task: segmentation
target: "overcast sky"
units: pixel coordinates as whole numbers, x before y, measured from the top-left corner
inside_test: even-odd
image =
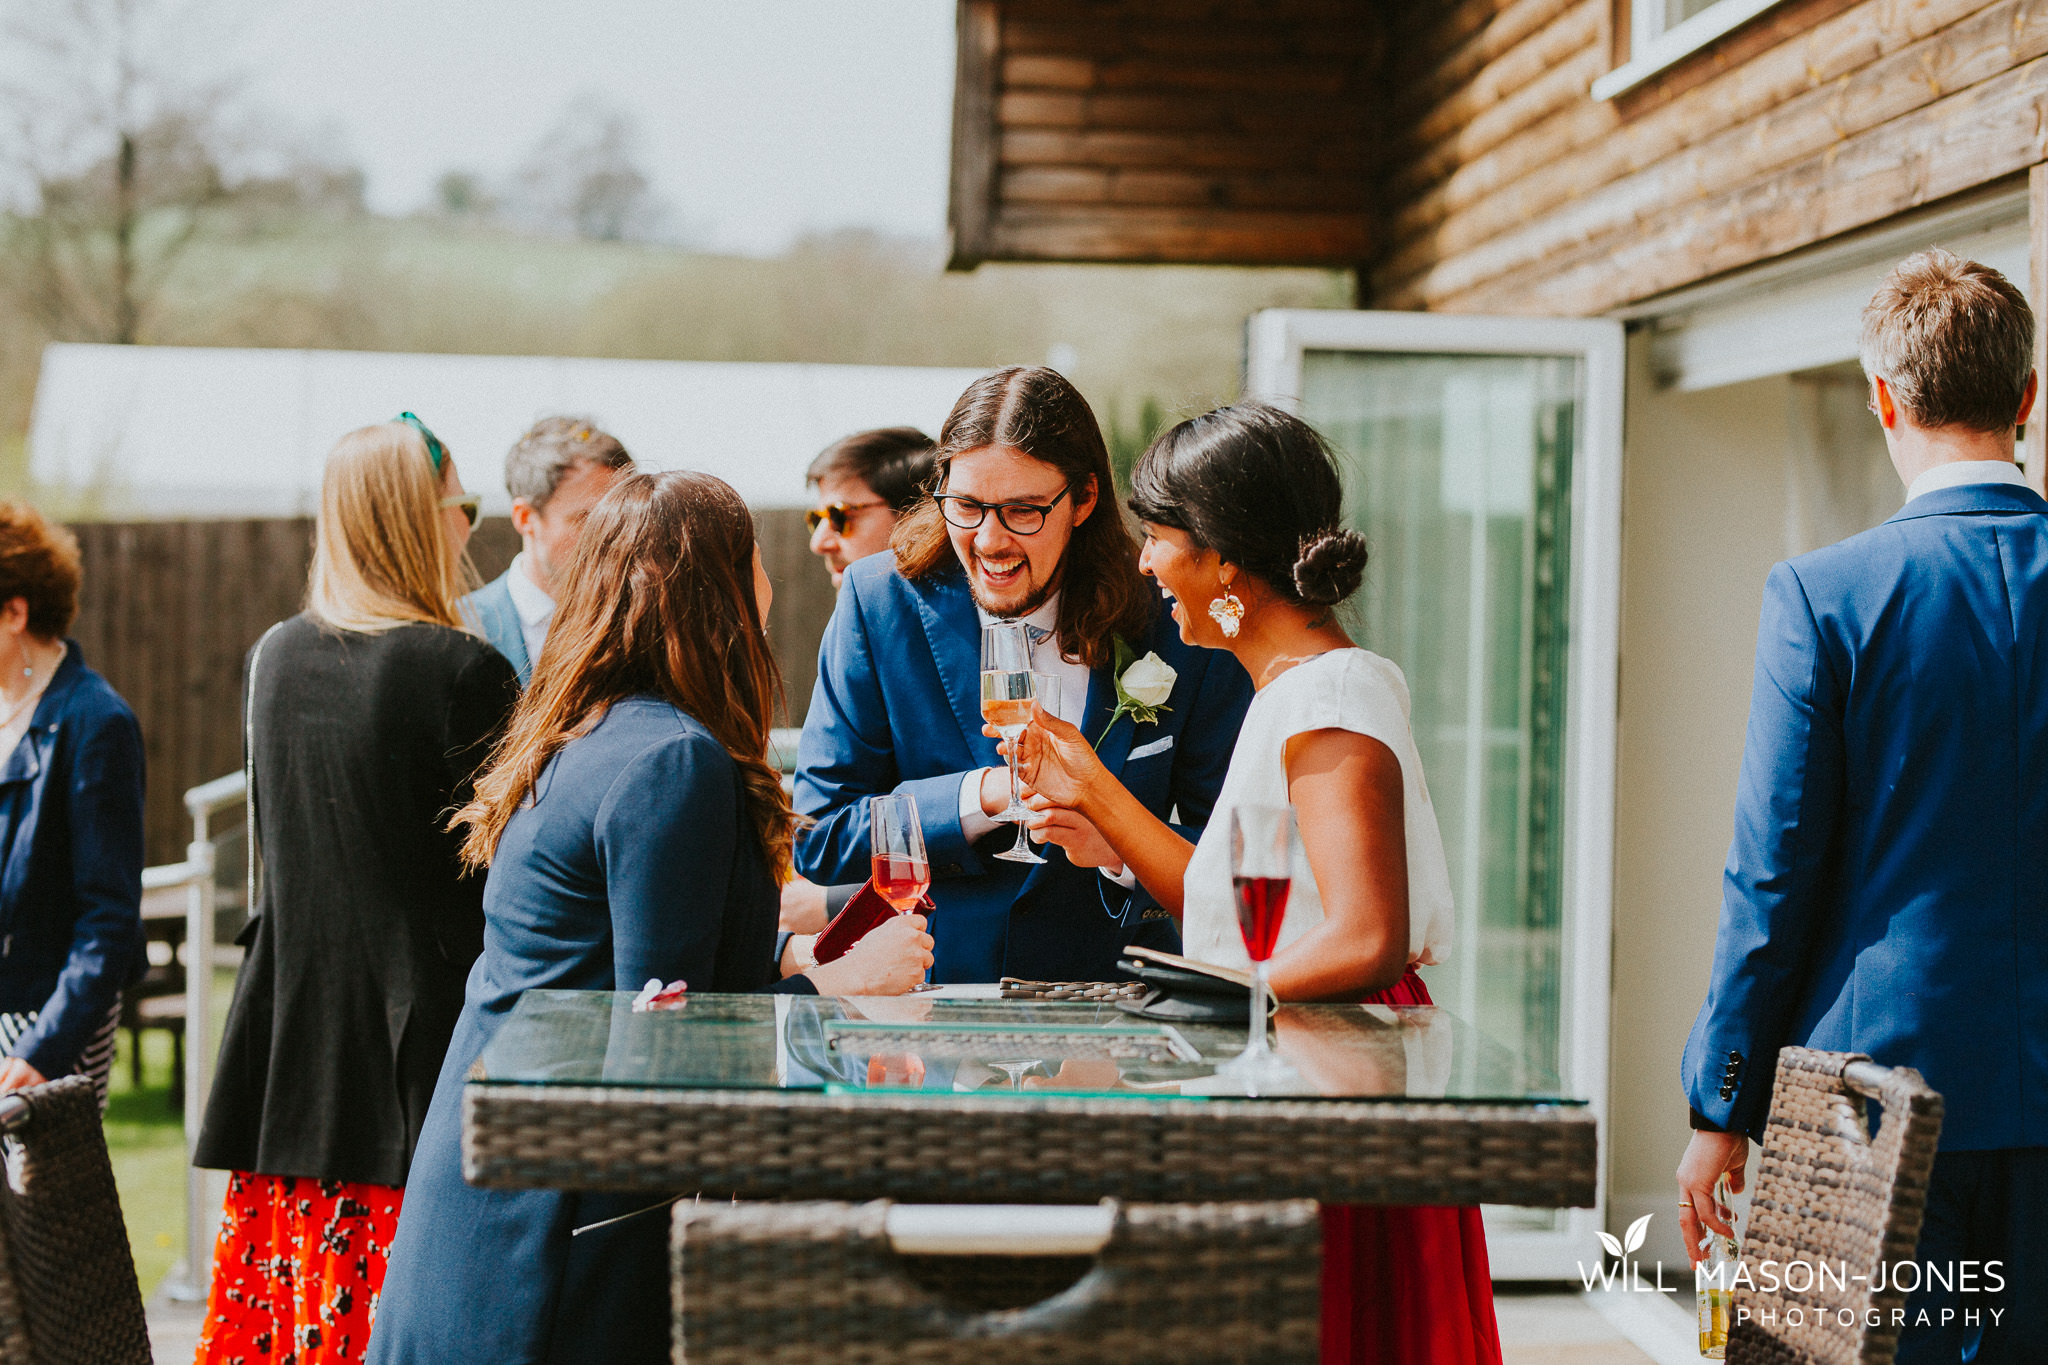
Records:
[[[934,238],[944,231],[953,48],[953,0],[353,0],[249,0],[237,58],[251,98],[302,130],[328,130],[340,150],[366,169],[372,208],[399,214],[426,204],[441,173],[455,167],[497,176],[511,169],[579,94],[589,91],[636,116],[645,135],[643,165],[693,241],[715,249],[773,254],[806,231],[858,226]]]

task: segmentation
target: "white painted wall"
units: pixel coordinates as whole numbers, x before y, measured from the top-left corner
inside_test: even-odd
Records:
[[[1624,465],[1623,565],[1611,1054],[1609,1227],[1618,1231],[1643,1213],[1655,1214],[1642,1258],[1683,1266],[1673,1173],[1688,1137],[1687,1110],[1679,1085],[1679,1058],[1705,988],[1716,929],[1720,874],[1729,844],[1763,584],[1771,565],[1784,557],[1790,379],[1781,376],[1692,393],[1658,389],[1650,375],[1647,337],[1631,340]]]
[[[31,425],[31,472],[39,501],[58,515],[149,518],[300,515],[315,512],[325,457],[341,434],[407,410],[417,413],[453,451],[467,489],[482,493],[487,513],[510,512],[501,472],[505,453],[532,421],[549,414],[589,415],[622,441],[644,470],[691,468],[719,475],[755,507],[807,505],[802,471],[825,444],[860,429],[909,424],[935,435],[959,394],[984,371],[974,369],[88,345],[58,344],[45,349]]]

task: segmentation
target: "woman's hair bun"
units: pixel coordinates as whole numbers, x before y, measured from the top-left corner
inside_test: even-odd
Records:
[[[1347,529],[1330,529],[1303,538],[1292,573],[1295,588],[1305,602],[1316,605],[1334,605],[1349,597],[1360,585],[1368,557],[1367,541],[1358,532]]]

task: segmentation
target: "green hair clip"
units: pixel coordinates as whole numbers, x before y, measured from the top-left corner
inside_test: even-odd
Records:
[[[417,415],[409,411],[400,413],[394,420],[411,426],[423,437],[434,471],[439,476],[448,457],[447,448]]]

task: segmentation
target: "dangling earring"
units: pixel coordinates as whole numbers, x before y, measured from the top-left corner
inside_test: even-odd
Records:
[[[1245,610],[1243,602],[1231,592],[1228,584],[1223,584],[1223,594],[1218,598],[1212,599],[1207,608],[1209,614],[1227,639],[1234,639],[1239,633]]]

